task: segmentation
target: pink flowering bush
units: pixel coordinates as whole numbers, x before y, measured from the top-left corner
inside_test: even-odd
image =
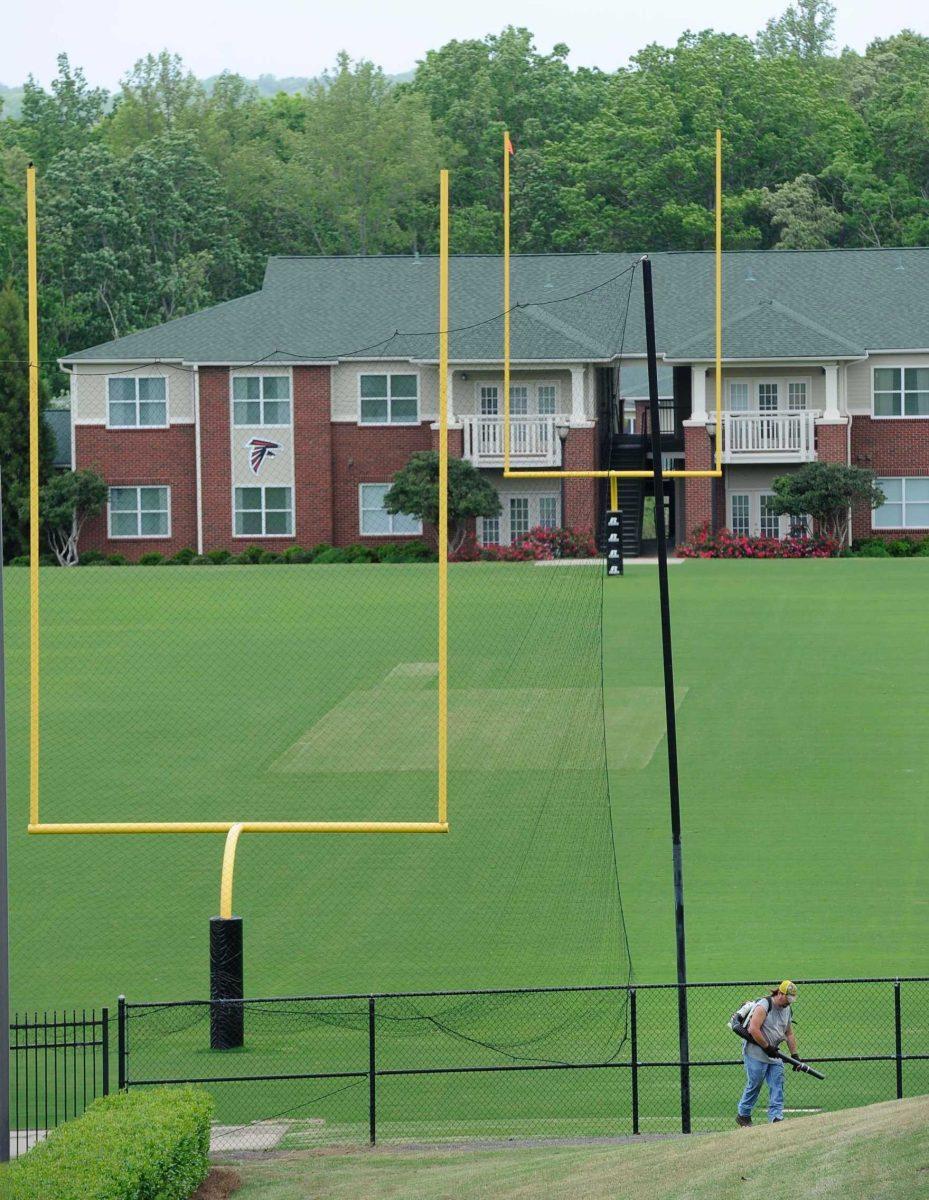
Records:
[[[585,558],[596,557],[599,552],[590,531],[567,528],[546,528],[538,526],[519,536],[508,546],[493,544],[479,544],[472,536],[466,539],[452,557],[454,561],[498,561],[509,562],[550,560],[558,558]]]
[[[770,537],[757,537],[733,534],[728,530],[711,531],[708,524],[704,524],[685,542],[677,546],[677,555],[682,558],[765,558],[825,558],[838,556],[840,545],[835,539],[821,536],[811,537],[790,536],[782,539]]]

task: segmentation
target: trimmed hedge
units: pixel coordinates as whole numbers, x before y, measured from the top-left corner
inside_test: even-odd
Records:
[[[122,1093],[95,1101],[82,1116],[53,1131],[47,1140],[5,1168],[0,1175],[0,1196],[14,1200],[141,1200],[188,1200],[209,1171],[208,1154],[213,1101],[207,1092],[193,1088],[164,1088],[151,1091]]]

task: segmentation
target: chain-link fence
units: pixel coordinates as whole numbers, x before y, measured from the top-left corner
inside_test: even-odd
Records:
[[[344,996],[242,1001],[246,1044],[232,1053],[209,1050],[210,1001],[120,1005],[120,1082],[129,1088],[193,1080],[210,1088],[218,1105],[213,1148],[229,1151],[372,1142],[437,1142],[601,1138],[681,1129],[683,1074],[678,1039],[678,988],[674,985],[642,985],[634,987],[566,988]],[[803,981],[793,1019],[801,1056],[824,1073],[824,1080],[787,1072],[786,1116],[852,1107],[923,1092],[929,1083],[929,978]],[[766,995],[769,986],[756,981],[688,985],[690,1123],[695,1132],[730,1126],[744,1081],[740,1044],[727,1027],[730,1014],[746,1000]]]

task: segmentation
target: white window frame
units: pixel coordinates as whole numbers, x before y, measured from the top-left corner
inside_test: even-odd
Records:
[[[812,376],[781,376],[765,374],[728,378],[725,383],[725,401],[727,406],[724,411],[738,415],[753,415],[758,414],[770,417],[783,414],[793,414],[812,411],[813,381]],[[759,392],[761,384],[776,385],[778,405],[776,409],[761,410]],[[790,408],[790,384],[804,384],[806,389],[806,409]],[[748,403],[746,408],[732,408],[732,386],[740,387],[745,385],[748,387]]]
[[[233,483],[231,499],[232,515],[232,537],[237,540],[246,541],[257,539],[293,539],[295,535],[296,522],[295,517],[295,490],[292,485],[268,484],[251,484],[237,485]],[[267,508],[265,500],[265,492],[270,489],[278,489],[290,491],[290,505],[289,510],[274,509],[274,512],[289,511],[291,528],[289,532],[281,533],[236,533],[236,517],[237,513],[236,492],[240,490],[256,490],[260,490],[262,494],[261,510],[241,510],[251,512],[260,511],[262,518],[262,530],[266,527]]]
[[[235,429],[262,428],[291,428],[293,424],[293,391],[293,372],[289,369],[275,371],[271,370],[260,371],[244,369],[230,372],[230,424]],[[266,399],[264,395],[264,382],[265,378],[287,378],[289,383],[289,396],[286,401],[291,418],[286,422],[269,422],[264,419],[265,403],[282,403],[280,399],[272,398]],[[234,378],[259,378],[259,399],[250,401],[236,401],[234,394]],[[259,405],[260,418],[259,422],[235,422],[235,403],[255,403]]]
[[[906,522],[907,501],[906,496],[906,484],[911,479],[923,481],[928,480],[929,476],[883,476],[876,479],[878,486],[885,480],[900,480],[902,485],[901,490],[901,524],[892,526],[877,526],[873,521],[879,509],[873,509],[871,515],[871,528],[875,533],[884,534],[898,530],[908,531],[929,529],[929,519],[925,525],[911,525]],[[924,501],[912,501],[913,504],[920,503],[927,503]],[[889,503],[897,503],[895,500]]]
[[[484,419],[496,419],[500,416],[499,400],[500,387],[494,383],[480,383],[477,388],[477,414]],[[491,404],[494,411],[489,411]],[[485,403],[488,408],[485,412]],[[485,391],[489,394],[484,395]]]
[[[548,377],[536,379],[523,379],[511,380],[511,395],[513,388],[524,387],[528,389],[527,410],[526,414],[515,414],[510,410],[511,417],[528,417],[543,416],[552,418],[561,415],[569,415],[561,406],[561,386],[557,379]],[[475,382],[475,414],[490,419],[494,414],[482,414],[481,401],[481,388],[496,387],[498,397],[498,419],[503,419],[503,383],[502,379],[483,379]],[[543,387],[553,388],[555,409],[552,413],[540,413],[538,390]]]
[[[106,378],[106,428],[118,431],[141,429],[164,429],[169,427],[170,422],[169,393],[170,389],[168,375],[156,373],[142,375],[134,374],[127,372],[108,374]],[[110,423],[110,398],[109,391],[111,379],[130,380],[135,382],[135,397],[136,423],[132,425],[115,425]],[[165,396],[164,400],[165,412],[165,421],[160,424],[141,424],[139,420],[140,406],[138,381],[142,379],[155,379],[160,379],[164,382]],[[118,403],[129,403],[127,401],[117,402]]]
[[[873,363],[871,373],[871,396],[870,415],[873,420],[887,421],[904,420],[929,420],[929,413],[923,414],[909,414],[905,412],[906,400],[905,373],[907,369],[929,369],[929,362],[918,363],[914,362]],[[900,390],[901,410],[900,414],[877,414],[875,410],[875,400],[878,389],[875,388],[875,374],[877,370],[898,370],[900,374]],[[880,389],[881,394],[888,394],[887,389]]]
[[[540,503],[542,499],[554,500],[555,508],[555,528],[560,528],[564,520],[560,494],[556,491],[551,492],[498,492],[501,508],[500,516],[490,519],[498,523],[499,539],[488,539],[485,534],[485,518],[477,518],[477,540],[480,545],[493,544],[508,546],[512,544],[513,538],[510,516],[510,500],[515,499],[527,499],[529,503],[529,530],[541,526],[541,516]]]
[[[364,488],[369,487],[383,487],[390,488],[391,482],[369,480],[358,484],[358,503],[359,507],[358,530],[359,537],[374,538],[388,538],[421,537],[423,532],[422,522],[405,514],[387,514],[390,528],[384,533],[373,533],[365,531],[363,527],[364,515],[365,511],[383,511],[364,506]],[[418,530],[399,532],[394,530],[393,525],[396,516],[404,515],[409,520],[416,520]]]
[[[414,427],[422,423],[421,402],[422,398],[421,377],[419,370],[399,370],[395,371],[370,369],[358,372],[357,377],[357,423],[359,427],[374,428]],[[385,376],[387,380],[387,391],[388,419],[391,411],[391,386],[390,381],[393,376],[413,376],[416,380],[416,416],[414,420],[394,421],[366,421],[362,419],[362,406],[361,383],[362,378],[369,376]]]
[[[107,496],[107,540],[146,541],[164,540],[170,539],[172,535],[172,516],[171,489],[170,485],[157,483],[146,484],[118,484],[108,485]],[[142,513],[140,492],[142,488],[156,488],[166,492],[167,533],[145,534],[141,532],[141,517]],[[138,523],[140,532],[133,534],[113,534],[112,529],[112,512],[110,502],[110,495],[113,490],[131,490],[136,492]]]

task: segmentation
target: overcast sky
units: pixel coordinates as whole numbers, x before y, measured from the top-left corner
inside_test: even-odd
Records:
[[[197,76],[206,77],[227,68],[245,75],[315,76],[328,66],[342,47],[354,58],[369,57],[391,74],[409,70],[426,51],[454,38],[480,37],[509,23],[527,26],[535,33],[539,49],[547,51],[558,41],[570,45],[572,63],[613,70],[649,41],[671,44],[687,28],[709,28],[751,35],[787,6],[787,0],[706,0],[697,8],[688,0],[661,0],[652,4],[596,0],[511,0],[469,0],[465,5],[443,5],[433,0],[315,0],[159,0],[155,5],[134,0],[35,0],[25,3],[4,2],[0,43],[0,82],[17,86],[31,73],[45,85],[54,76],[56,54],[65,50],[93,83],[113,89],[123,73],[139,56],[165,48],[180,54]],[[907,27],[929,33],[926,0],[838,0],[837,42],[863,51],[869,41]]]

